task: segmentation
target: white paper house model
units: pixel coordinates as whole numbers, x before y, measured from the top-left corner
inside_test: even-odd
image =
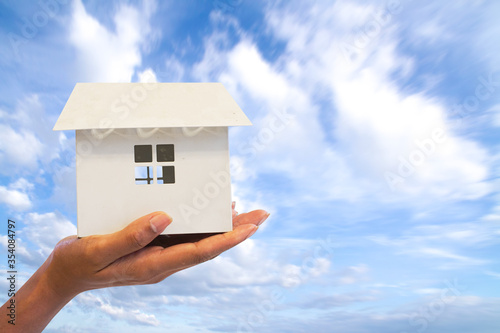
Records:
[[[232,229],[231,199],[228,140],[228,126],[252,125],[248,119],[221,83],[78,83],[71,94],[53,130],[76,130],[76,164],[78,236],[110,233],[121,229],[134,219],[155,211],[164,211],[173,217],[173,221],[163,233],[168,234],[182,234],[224,232]]]

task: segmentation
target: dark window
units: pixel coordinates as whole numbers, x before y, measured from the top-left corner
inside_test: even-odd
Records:
[[[149,166],[143,166],[139,167],[135,167],[135,183],[138,184],[152,184],[153,180],[154,180],[152,172],[153,172],[153,168]]]
[[[157,154],[157,162],[173,162],[174,160],[174,145],[172,144],[159,144],[156,146]]]
[[[159,166],[157,170],[157,174],[158,184],[170,184],[175,183],[175,170],[174,166]]]
[[[135,184],[154,184],[156,179],[158,184],[175,184],[175,167],[172,165],[158,165],[158,163],[153,163],[153,145],[134,145],[134,161],[137,163],[152,163],[152,165],[135,166]],[[156,162],[174,162],[174,144],[158,144],[156,147]],[[155,168],[155,164],[156,164],[156,175],[152,174]]]
[[[152,145],[135,145],[134,148],[134,154],[135,162],[138,163],[152,162]]]

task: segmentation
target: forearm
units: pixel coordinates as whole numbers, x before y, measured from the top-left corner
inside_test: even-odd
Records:
[[[8,307],[11,303],[10,299],[2,306],[0,328],[0,332],[21,332],[30,333],[41,332],[55,315],[71,300],[74,295],[64,295],[53,288],[46,273],[48,262],[45,262],[37,271],[18,291],[12,298],[15,302],[15,321],[9,323],[10,318],[6,314],[11,313]]]
[[[126,228],[112,234],[83,237],[71,236],[60,241],[46,261],[37,271],[19,290],[13,298],[15,302],[15,326],[8,322],[10,300],[2,306],[0,317],[0,332],[12,332],[35,333],[41,332],[56,314],[75,296],[84,291],[113,286],[156,283],[176,272],[213,258],[250,237],[269,214],[261,209],[253,212],[238,215],[233,213],[233,230],[227,233],[214,235],[193,243],[184,243],[165,248],[158,246],[148,246],[172,221],[171,217],[161,212],[155,212],[144,216],[129,224]]]

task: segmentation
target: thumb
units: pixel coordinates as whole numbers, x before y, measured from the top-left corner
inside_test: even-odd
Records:
[[[136,220],[123,229],[117,232],[108,235],[104,235],[100,241],[102,250],[101,253],[102,259],[108,264],[119,258],[139,250],[147,245],[156,237],[172,222],[172,218],[164,212],[154,212]]]

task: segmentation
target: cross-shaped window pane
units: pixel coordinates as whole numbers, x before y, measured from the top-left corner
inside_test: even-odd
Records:
[[[153,173],[152,175],[153,170],[154,169],[149,166],[143,166],[139,167],[135,167],[135,183],[138,184],[152,184],[153,180]]]

